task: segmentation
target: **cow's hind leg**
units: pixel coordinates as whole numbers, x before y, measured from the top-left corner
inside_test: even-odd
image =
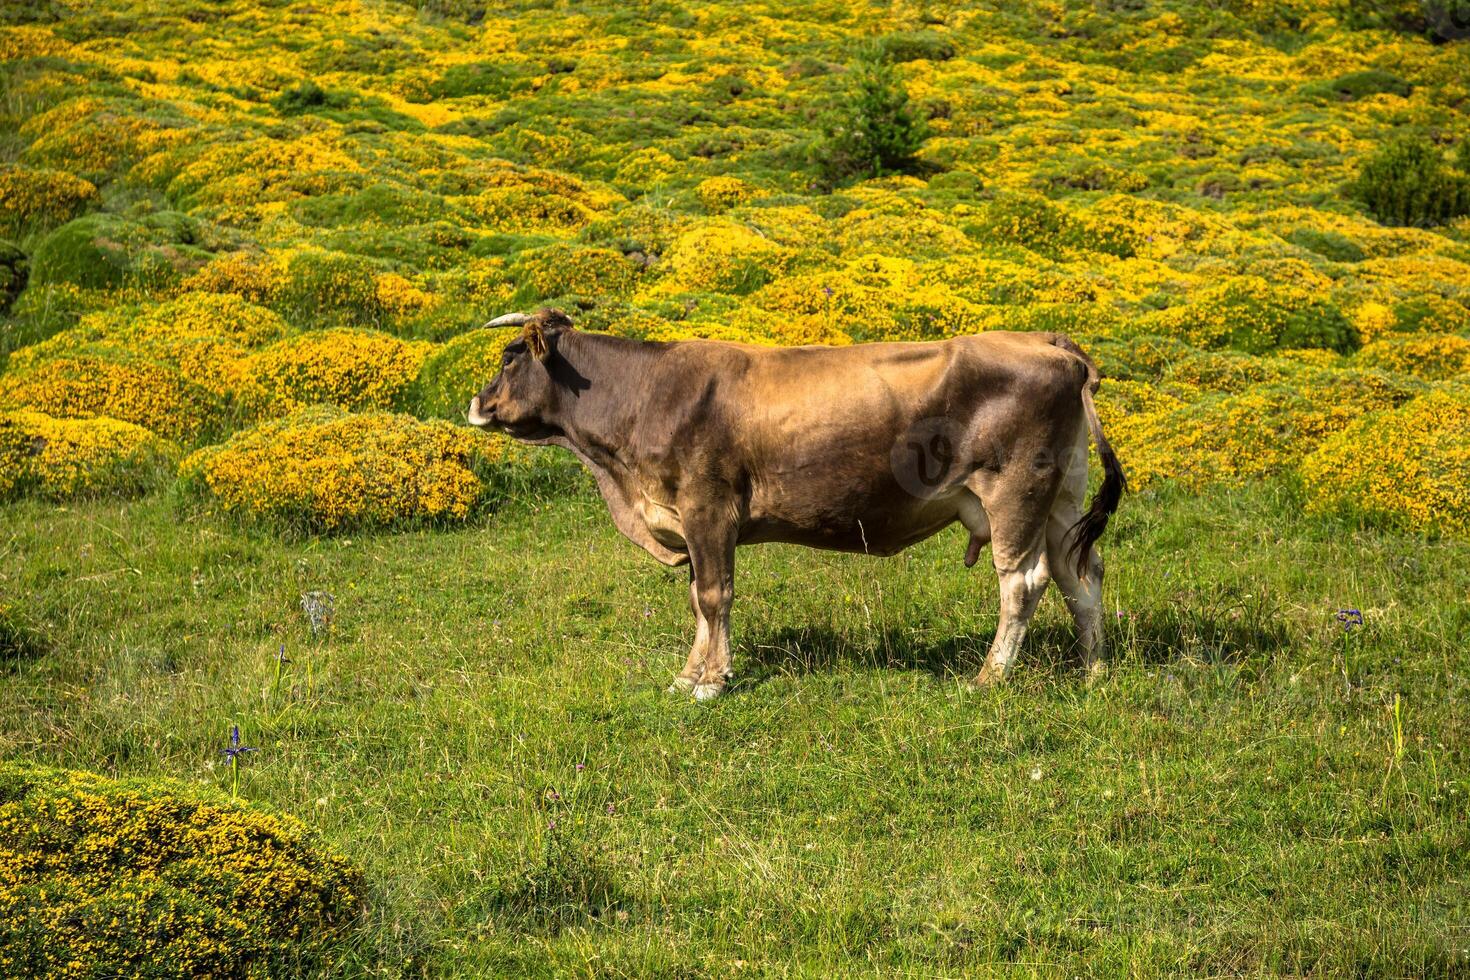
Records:
[[[1087,443],[1083,441],[1080,447],[1080,464],[1075,462],[1064,478],[1046,527],[1046,547],[1049,566],[1076,626],[1088,676],[1096,676],[1104,669],[1103,654],[1102,593],[1103,563],[1093,547],[1084,557],[1071,550],[1073,528],[1081,517],[1087,482]]]
[[[1046,525],[1062,474],[1057,467],[1038,467],[1001,476],[978,477],[972,489],[982,502],[990,524],[992,555],[1000,586],[1000,612],[997,631],[976,683],[982,686],[1004,680],[1024,638],[1029,623],[1051,578],[1046,545]]]
[[[1024,638],[1028,625],[1049,582],[1049,573],[1046,550],[1038,536],[1026,549],[1011,552],[1002,557],[999,538],[993,539],[1000,590],[1000,612],[997,631],[976,683],[984,685],[1004,680]]]

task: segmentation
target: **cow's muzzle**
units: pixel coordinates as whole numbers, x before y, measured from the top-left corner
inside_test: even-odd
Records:
[[[479,427],[488,427],[495,424],[493,413],[489,414],[482,413],[481,398],[477,395],[470,402],[467,413],[468,424]]]

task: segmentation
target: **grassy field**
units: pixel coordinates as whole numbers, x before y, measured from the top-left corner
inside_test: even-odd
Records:
[[[1172,974],[1470,975],[1470,710],[1470,0],[1099,0],[1093,3],[613,0],[8,0],[0,6],[0,971],[45,975],[191,977],[195,954],[243,976],[766,975]],[[1068,616],[1048,597],[1008,686],[967,691],[997,622],[994,574],[964,569],[958,529],[886,562],[768,547],[741,555],[734,689],[711,706],[664,694],[691,640],[685,581],[618,539],[585,474],[462,425],[516,329],[476,329],[498,313],[565,309],[580,329],[651,341],[721,340],[766,345],[944,339],[998,329],[1065,332],[1099,363],[1101,418],[1134,489],[1103,542],[1114,667],[1094,686],[1079,676]],[[237,807],[222,749],[236,724],[245,744]],[[333,595],[331,627],[313,636],[301,597]],[[182,883],[152,881],[156,861],[186,866]]]
[[[1303,519],[1287,489],[1131,495],[1105,540],[1113,669],[1092,688],[1078,676],[1066,614],[1054,593],[1045,600],[1010,686],[970,693],[958,681],[976,671],[996,618],[994,575],[962,568],[963,536],[952,530],[896,559],[875,560],[774,546],[742,550],[736,610],[737,682],[730,696],[707,706],[662,691],[684,656],[690,628],[682,574],[656,566],[616,536],[589,483],[573,495],[521,498],[464,531],[288,540],[198,517],[174,496],[59,506],[24,501],[0,512],[0,582],[31,618],[0,664],[0,756],[102,771],[167,775],[229,787],[218,753],[236,722],[250,746],[240,793],[306,818],[369,874],[371,919],[331,975],[958,975],[1001,964],[1041,973],[1454,975],[1470,970],[1468,656],[1470,548]],[[335,595],[334,626],[314,641],[298,601],[310,589]],[[1361,609],[1361,628],[1337,622],[1344,608]],[[290,662],[276,682],[280,645]]]

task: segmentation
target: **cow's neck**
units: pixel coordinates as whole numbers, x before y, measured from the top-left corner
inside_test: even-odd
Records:
[[[606,335],[569,331],[560,338],[558,350],[587,387],[573,378],[573,392],[564,396],[563,432],[585,458],[616,473],[626,465],[627,437],[648,401],[654,364],[662,355],[665,345]]]

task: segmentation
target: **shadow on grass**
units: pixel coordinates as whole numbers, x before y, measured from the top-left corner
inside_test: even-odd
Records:
[[[858,670],[922,671],[942,680],[977,675],[995,632],[979,634],[946,633],[940,628],[891,627],[874,632],[836,630],[825,626],[781,626],[748,632],[737,654],[741,663],[736,688],[749,689],[780,675],[801,675]],[[1184,662],[1207,665],[1236,664],[1269,656],[1290,645],[1290,636],[1278,610],[1269,600],[1223,595],[1210,603],[1182,597],[1166,606],[1121,614],[1109,613],[1105,624],[1109,660],[1159,665]],[[1060,677],[1078,673],[1082,659],[1070,622],[1032,621],[1018,662]]]

